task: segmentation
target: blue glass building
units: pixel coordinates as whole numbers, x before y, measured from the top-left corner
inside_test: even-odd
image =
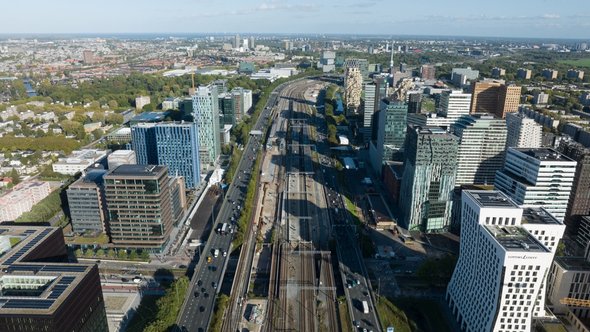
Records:
[[[196,123],[177,123],[169,122],[167,123],[141,123],[137,124],[132,127],[132,145],[137,157],[137,164],[142,165],[163,165],[167,166],[171,176],[182,176],[185,180],[185,185],[187,189],[192,189],[199,185],[200,181],[200,166],[199,145],[198,128]]]
[[[200,171],[199,144],[197,126],[195,123],[160,123],[155,126],[155,132],[158,160],[158,164],[168,166],[170,176],[184,176],[186,188],[191,189],[196,187],[200,182]]]

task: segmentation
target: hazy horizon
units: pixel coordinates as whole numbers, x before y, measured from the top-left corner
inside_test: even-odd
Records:
[[[149,3],[138,0],[121,1],[103,0],[100,4],[62,0],[51,1],[31,0],[26,2],[11,2],[4,4],[4,13],[11,13],[0,22],[0,30],[3,35],[20,34],[30,35],[57,34],[190,34],[232,33],[239,32],[258,34],[318,34],[365,35],[489,37],[494,38],[590,39],[590,1],[576,0],[567,1],[567,6],[560,2],[545,0],[499,1],[480,3],[464,0],[451,0],[444,2],[424,0],[419,8],[413,3],[400,3],[383,0],[327,0],[322,2],[289,0],[251,1],[228,0],[213,4],[203,0],[171,0],[164,2]]]

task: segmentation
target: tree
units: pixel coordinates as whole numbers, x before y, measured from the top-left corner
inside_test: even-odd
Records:
[[[95,139],[98,139],[104,136],[104,131],[102,129],[98,128],[96,129],[92,132],[92,136],[93,135]]]
[[[101,248],[96,251],[96,256],[101,257],[103,257],[105,254],[105,250]]]
[[[136,260],[138,257],[137,251],[136,250],[132,250],[129,254],[129,259],[132,260]]]
[[[16,185],[20,183],[21,181],[20,175],[19,175],[18,171],[14,168],[12,168],[12,169],[9,176],[12,180],[13,185]]]
[[[107,251],[106,255],[108,256],[106,257],[113,258],[115,257],[115,250],[111,248],[110,247]]]
[[[118,258],[123,260],[127,259],[127,250],[123,249],[119,250],[118,249],[117,256]]]
[[[110,109],[114,109],[118,108],[118,102],[115,100],[110,100],[109,102],[108,100],[108,105]]]
[[[124,120],[123,116],[120,114],[115,113],[111,113],[106,116],[106,123],[110,124],[111,125],[118,124],[122,124]]]

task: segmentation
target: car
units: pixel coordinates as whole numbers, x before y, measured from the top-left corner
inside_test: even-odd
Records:
[[[128,282],[131,281],[127,278],[121,278],[121,281],[124,282]]]
[[[200,294],[198,291],[195,291],[194,293],[194,297],[198,298]]]
[[[208,299],[209,295],[208,293],[204,293],[203,295],[206,299],[207,297]]]
[[[354,319],[353,324],[354,326],[358,328],[360,327],[360,322],[355,320]]]
[[[202,291],[203,293],[207,291],[206,290],[203,286],[201,289],[201,293]]]
[[[202,280],[198,280],[197,282],[197,286],[202,286]]]
[[[205,311],[205,307],[204,306],[200,306],[199,309],[200,312],[204,312]]]
[[[224,250],[222,254],[223,257],[226,257],[227,255],[227,251]],[[233,233],[233,232],[234,231],[230,232]]]
[[[214,280],[212,283],[212,287],[213,289],[217,289],[217,284]]]

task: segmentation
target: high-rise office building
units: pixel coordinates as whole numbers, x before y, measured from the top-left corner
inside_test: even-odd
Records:
[[[249,48],[253,50],[254,50],[256,45],[255,42],[255,38],[254,36],[250,36],[249,39]]]
[[[381,174],[382,166],[384,162],[392,160],[395,153],[402,149],[406,138],[408,105],[406,103],[389,99],[384,99],[380,102],[381,107],[380,111],[376,113],[377,119],[376,128],[376,140],[371,142],[369,149],[370,159],[373,168],[377,174]]]
[[[577,235],[579,224],[582,216],[590,215],[590,150],[579,143],[572,140],[561,140],[557,150],[561,153],[577,162],[575,174],[572,188],[568,203],[565,217],[565,221],[568,227],[568,232],[572,235]]]
[[[401,186],[400,205],[403,215],[402,225],[409,229],[419,229],[423,231],[432,231],[446,229],[450,222],[453,194],[457,164],[458,138],[437,127],[427,127],[409,126],[404,150],[406,158],[404,165],[403,177]]]
[[[238,34],[236,34],[233,39],[232,44],[233,48],[238,49],[241,45],[240,41],[241,41],[240,35]]]
[[[235,121],[239,121],[245,115],[246,115],[251,108],[253,103],[252,100],[252,91],[250,90],[239,87],[236,87],[230,91],[231,96],[233,100]]]
[[[494,184],[496,189],[504,193],[519,205],[537,207],[543,207],[561,221],[564,219],[573,183],[577,162],[552,149],[546,148],[508,148],[503,168],[497,172]]]
[[[472,113],[490,113],[502,118],[506,117],[506,113],[517,112],[520,99],[521,88],[514,85],[506,85],[503,81],[491,80],[485,80],[472,83],[472,95],[470,111]]]
[[[104,177],[107,171],[95,169],[90,171],[69,186],[67,190],[67,197],[73,231],[77,233],[94,232],[102,233],[106,231],[106,219],[107,215],[104,186]]]
[[[363,102],[363,122],[360,131],[363,137],[364,142],[367,143],[371,140],[372,136],[374,115],[379,111],[380,105],[380,100],[386,96],[387,84],[385,77],[379,76],[374,78],[372,82],[365,82],[363,85],[363,93],[364,97]]]
[[[432,80],[436,79],[435,71],[435,67],[432,65],[425,65],[427,64],[420,66],[420,77],[424,80]]]
[[[199,157],[202,171],[206,169],[215,163],[221,151],[219,117],[219,105],[217,91],[213,86],[204,86],[197,89],[196,93],[193,97],[193,117],[194,121],[197,125],[199,146]]]
[[[156,164],[158,163],[155,131],[155,123],[139,123],[131,126],[132,148],[136,155],[137,164],[141,165]]]
[[[223,93],[218,96],[219,106],[219,110],[221,118],[220,123],[220,128],[222,128],[226,125],[235,125],[236,123],[235,109],[234,104],[234,100],[231,94]]]
[[[556,243],[563,233],[563,225],[543,210],[534,211],[529,217],[523,217],[523,209],[518,206],[505,195],[497,191],[471,191],[467,190],[462,193],[462,209],[460,256],[447,291],[446,300],[462,331],[493,332],[530,332],[532,319],[538,311],[535,306],[543,308],[544,303],[540,303],[539,296],[543,289],[545,277],[555,253],[531,233],[543,228],[550,229]]]
[[[424,119],[424,124],[428,126],[435,126],[449,128],[458,121],[458,119],[465,115],[469,115],[471,99],[471,94],[464,93],[460,90],[453,90],[451,91],[443,91],[440,95],[436,117],[426,117],[423,115],[417,115],[422,119]]]
[[[508,132],[506,143],[506,147],[525,148],[537,148],[541,147],[542,133],[542,126],[536,123],[534,119],[527,118],[523,113],[506,113],[506,124]]]
[[[468,184],[493,184],[496,172],[502,168],[507,131],[505,121],[497,118],[490,114],[485,114],[477,113],[461,117],[456,124],[452,126],[452,131],[459,139],[459,146],[457,156],[457,163],[456,186]]]
[[[191,189],[197,187],[200,183],[200,168],[199,143],[196,123],[160,123],[155,126],[156,141],[158,160],[158,165],[164,165],[168,167],[168,172],[173,176],[180,176],[184,177],[186,188]]]
[[[415,93],[409,93],[407,94],[408,102],[408,113],[413,114],[417,113],[421,113],[421,106],[422,94],[418,92],[413,92]]]
[[[46,331],[108,332],[107,318],[97,264],[75,264],[66,262],[68,255],[62,229],[51,227],[13,226],[0,225],[0,239],[19,239],[15,245],[8,241],[8,246],[0,257],[0,328],[2,332]]]
[[[166,166],[147,165],[121,165],[116,169],[109,172],[105,177],[105,186],[106,198],[109,215],[109,228],[111,240],[115,246],[129,248],[139,248],[156,252],[161,252],[169,241],[169,236],[174,224],[170,177]]]
[[[176,176],[181,176],[185,178],[186,188],[192,189],[199,185],[200,181],[201,157],[201,152],[202,148],[199,144],[198,128],[196,123],[169,123],[140,123],[132,127],[132,146],[138,157],[138,165],[147,165],[151,164],[167,166],[171,175]]]

